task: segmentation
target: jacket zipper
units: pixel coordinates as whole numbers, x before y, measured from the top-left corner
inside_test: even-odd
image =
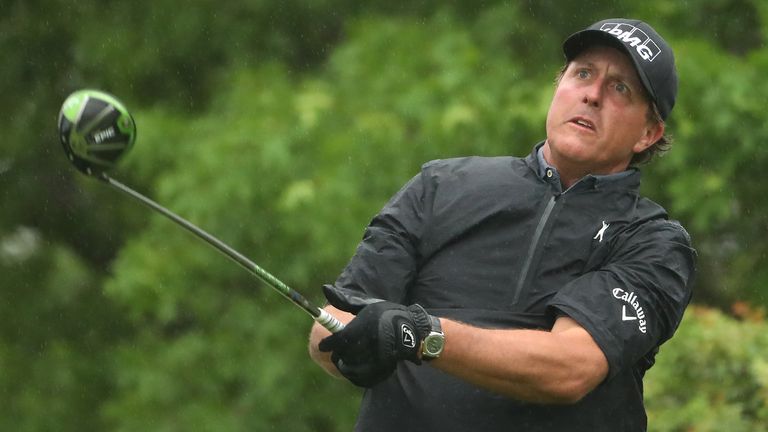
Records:
[[[538,248],[541,236],[556,203],[557,196],[553,195],[547,204],[535,230],[529,250],[522,269],[520,275],[515,291],[513,300],[513,304],[517,303],[522,290],[528,276],[533,259]]]

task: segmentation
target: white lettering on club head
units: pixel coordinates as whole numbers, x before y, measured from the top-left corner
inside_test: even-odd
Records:
[[[98,144],[102,143],[104,140],[112,138],[117,134],[114,129],[111,125],[108,129],[95,132],[92,135],[95,143]]]

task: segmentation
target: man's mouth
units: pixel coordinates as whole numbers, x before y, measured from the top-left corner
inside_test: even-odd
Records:
[[[587,119],[580,117],[575,117],[570,120],[570,123],[572,123],[584,128],[586,128],[590,130],[596,130],[596,128],[593,122]]]

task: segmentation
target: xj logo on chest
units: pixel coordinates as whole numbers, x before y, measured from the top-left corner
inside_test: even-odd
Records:
[[[608,224],[604,221],[602,221],[602,226],[597,233],[593,238],[593,240],[598,240],[598,242],[602,242],[603,241],[603,237],[610,224]]]

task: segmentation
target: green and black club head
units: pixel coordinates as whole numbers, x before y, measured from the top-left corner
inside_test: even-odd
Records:
[[[79,90],[67,97],[62,106],[58,120],[59,136],[65,152],[70,160],[77,169],[88,175],[98,175],[112,168],[127,151],[132,147],[136,137],[136,128],[134,120],[123,104],[112,95],[96,90]]]

